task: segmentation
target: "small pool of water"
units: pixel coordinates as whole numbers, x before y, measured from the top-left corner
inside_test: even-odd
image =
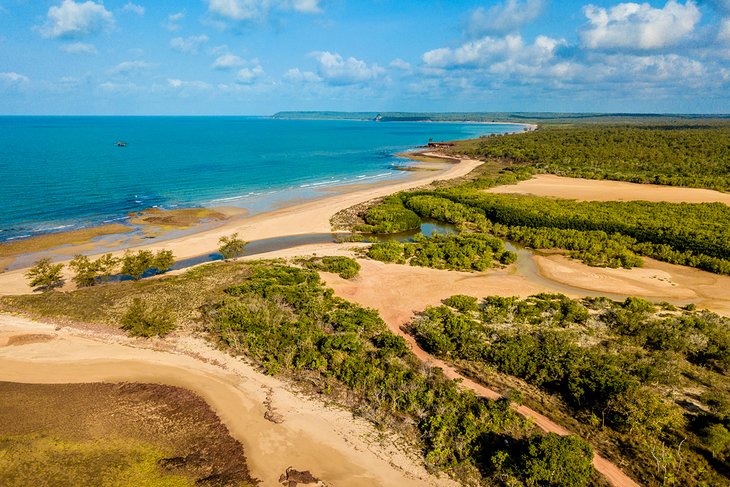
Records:
[[[252,256],[285,249],[308,245],[328,243],[332,243],[336,241],[336,235],[331,233],[323,233],[321,234],[309,234],[279,237],[257,240],[249,242],[245,249],[244,256]],[[222,260],[224,256],[217,252],[179,260],[172,266],[171,270],[179,270],[199,264],[213,261]]]
[[[420,233],[427,237],[437,234],[446,235],[459,233],[459,231],[455,225],[434,220],[424,220],[421,224],[420,229],[416,229],[404,232],[384,235],[365,235],[365,242],[369,242],[369,239],[375,237],[376,241],[380,242],[387,241],[412,242],[415,236]]]

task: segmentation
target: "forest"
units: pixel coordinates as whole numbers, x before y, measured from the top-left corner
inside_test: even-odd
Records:
[[[488,186],[505,175],[491,179],[485,178],[451,188],[400,193],[367,210],[363,216],[365,223],[354,228],[375,233],[394,233],[419,227],[422,217],[459,225],[465,230],[493,235],[536,249],[566,249],[571,256],[589,265],[631,268],[643,264],[640,255],[671,263],[689,266],[720,274],[730,274],[730,207],[720,203],[663,203],[638,201],[620,202],[585,202],[521,195],[489,194],[474,187]],[[515,175],[514,171],[506,171],[507,177],[524,177],[527,173]]]
[[[525,298],[491,296],[480,300],[467,296],[455,296],[444,301],[444,305],[427,309],[409,325],[409,330],[426,351],[450,361],[477,379],[487,371],[517,377],[526,383],[558,398],[568,413],[582,422],[584,435],[604,438],[613,444],[616,455],[624,455],[635,478],[647,485],[726,485],[730,477],[730,400],[728,376],[730,369],[730,320],[709,312],[675,308],[670,305],[657,306],[636,297],[617,303],[601,297],[575,300],[557,294],[543,294]]]
[[[465,233],[458,235],[442,235],[436,234],[429,238],[419,234],[415,237],[413,242],[404,242],[390,241],[375,243],[368,249],[366,255],[373,259],[385,262],[409,263],[410,265],[442,269],[472,271],[482,271],[500,264],[509,264],[515,262],[518,257],[515,253],[505,249],[503,240],[488,235],[476,233]]]
[[[538,130],[527,133],[487,137],[461,143],[454,149],[458,152],[475,158],[504,160],[513,163],[530,165],[540,172],[592,179],[608,179],[642,183],[705,188],[730,192],[730,124],[711,121],[704,124],[696,119],[694,123],[656,124],[647,120],[642,124],[608,126],[604,125],[583,125],[568,127],[544,125]]]
[[[536,433],[531,425],[510,408],[508,400],[489,401],[459,389],[456,383],[445,378],[440,370],[425,366],[409,351],[404,339],[391,333],[376,312],[334,296],[313,270],[272,263],[253,263],[247,279],[225,290],[227,297],[206,310],[207,331],[233,354],[244,354],[270,374],[287,376],[315,388],[317,392],[355,408],[356,413],[381,425],[412,433],[413,437],[421,438],[426,462],[433,469],[447,471],[463,482],[486,480],[493,484],[508,485],[518,480],[533,485],[587,485],[595,480],[590,447],[577,437],[561,437]]]
[[[510,400],[489,401],[459,387],[457,382],[446,378],[441,370],[424,364],[410,351],[404,339],[390,332],[377,312],[334,296],[317,274],[318,270],[354,276],[360,267],[351,258],[316,258],[295,260],[297,266],[281,261],[218,262],[196,267],[180,275],[83,287],[74,291],[0,297],[0,310],[31,313],[45,318],[120,326],[131,334],[142,337],[191,332],[202,335],[233,355],[244,356],[266,373],[284,378],[320,399],[343,406],[383,428],[401,433],[423,456],[424,463],[433,472],[444,472],[463,484],[581,486],[605,484],[593,469],[591,447],[577,436],[562,437],[542,433],[512,409]]]

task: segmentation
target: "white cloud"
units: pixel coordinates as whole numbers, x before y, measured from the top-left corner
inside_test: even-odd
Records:
[[[292,0],[291,5],[294,10],[299,12],[308,13],[318,13],[322,11],[319,5],[319,0]]]
[[[717,37],[718,41],[723,42],[730,43],[730,18],[726,18],[721,21],[719,32]]]
[[[153,64],[147,62],[141,61],[126,61],[119,64],[108,70],[108,74],[113,75],[125,75],[143,70],[148,69],[154,66]]]
[[[80,3],[70,0],[65,0],[58,6],[51,6],[48,11],[46,23],[39,29],[42,36],[48,38],[79,38],[102,31],[112,26],[114,22],[113,14],[101,4],[91,1]]]
[[[308,82],[306,83],[318,82],[322,80],[316,73],[309,71],[302,71],[297,68],[290,69],[284,74],[283,79],[289,82],[295,83]]]
[[[184,19],[186,15],[186,11],[180,11],[180,12],[169,14],[167,18],[167,22],[163,24],[166,29],[170,31],[176,31],[181,29],[181,25],[179,23]]]
[[[238,56],[228,53],[220,56],[216,59],[212,65],[213,69],[223,70],[227,70],[239,67],[245,64],[244,60]]]
[[[330,83],[341,85],[362,83],[368,81],[376,79],[386,71],[376,64],[369,65],[364,61],[351,57],[344,59],[341,55],[325,51],[323,52],[315,52],[311,54],[319,62],[318,69],[318,75]]]
[[[75,54],[97,54],[97,49],[93,44],[78,42],[71,43],[60,45],[60,49],[68,53]]]
[[[389,67],[405,71],[410,71],[412,68],[411,64],[399,58],[395,59],[389,63]]]
[[[471,14],[468,21],[467,28],[468,32],[473,35],[478,36],[488,33],[505,33],[513,31],[526,24],[536,19],[544,10],[544,0],[505,0],[503,3],[495,5],[487,9],[480,7],[474,10]]]
[[[129,12],[142,16],[145,12],[145,8],[142,6],[135,4],[131,2],[129,2],[123,7],[123,11],[128,12]]]
[[[208,42],[209,38],[203,34],[196,36],[191,36],[186,38],[180,37],[173,38],[170,42],[170,46],[174,49],[179,51],[189,53],[193,53],[197,52],[198,47]]]
[[[190,89],[205,90],[211,88],[211,85],[205,82],[196,80],[192,81],[187,81],[179,79],[168,79],[168,86],[172,88],[179,89]]]
[[[120,93],[142,92],[146,89],[132,82],[124,82],[120,83],[109,81],[98,84],[98,86],[101,90],[109,92]]]
[[[253,84],[259,79],[264,76],[265,73],[263,69],[257,61],[254,61],[254,66],[250,67],[243,68],[238,71],[236,78],[236,82],[240,84],[249,85]]]
[[[14,72],[0,72],[0,80],[3,84],[11,86],[15,86],[27,83],[30,81],[28,77],[24,75]]]
[[[302,13],[312,14],[321,12],[320,0],[207,0],[209,12],[224,18],[236,21],[247,21],[265,17],[272,10],[291,10]]]
[[[622,3],[608,9],[591,5],[586,6],[583,10],[588,20],[588,26],[582,33],[582,39],[585,46],[592,49],[613,49],[617,48],[651,50],[676,45],[686,39],[694,30],[701,17],[699,9],[692,0],[687,0],[684,5],[674,0],[669,0],[663,8],[654,8],[647,3]]]
[[[558,40],[545,36],[538,36],[532,45],[526,45],[519,34],[510,34],[504,37],[492,37],[488,36],[481,39],[466,43],[456,49],[440,48],[424,53],[422,59],[427,66],[431,68],[447,69],[462,67],[479,67],[489,66],[495,63],[508,61],[513,63],[520,62],[535,65],[543,64],[553,58],[558,47],[566,43],[562,40]]]

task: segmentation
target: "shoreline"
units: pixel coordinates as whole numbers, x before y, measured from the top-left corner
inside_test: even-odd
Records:
[[[177,260],[187,259],[217,251],[219,237],[237,233],[243,240],[250,241],[316,233],[331,233],[330,217],[341,210],[370,200],[432,183],[437,180],[455,179],[466,175],[484,162],[474,159],[462,158],[442,163],[442,169],[435,171],[403,172],[404,176],[396,181],[377,181],[361,187],[347,188],[347,184],[340,187],[342,191],[335,194],[322,191],[322,196],[316,199],[288,205],[269,211],[252,215],[234,216],[219,225],[199,231],[192,230],[189,234],[168,239],[160,239],[125,248],[140,250],[172,250]],[[25,280],[24,273],[28,267],[23,267],[0,273],[0,295],[15,295],[33,292]],[[91,242],[91,250],[88,242],[83,253],[93,258],[107,252]],[[65,249],[67,257],[56,261],[65,264],[73,257],[74,247]],[[66,267],[63,273],[68,283],[71,276]],[[124,248],[110,252],[116,255],[122,255]],[[53,255],[53,249],[44,253]]]

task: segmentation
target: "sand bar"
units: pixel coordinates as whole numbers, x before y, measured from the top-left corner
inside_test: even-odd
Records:
[[[216,412],[235,438],[242,442],[252,475],[262,480],[262,486],[277,486],[279,475],[290,466],[300,470],[309,470],[328,485],[367,486],[380,485],[385,486],[456,485],[448,479],[439,479],[427,473],[415,458],[392,446],[396,436],[377,441],[380,432],[364,420],[355,418],[347,411],[325,406],[320,402],[292,392],[280,380],[261,374],[243,362],[213,349],[200,340],[189,338],[166,340],[164,345],[174,347],[168,352],[139,347],[150,343],[118,336],[81,335],[81,331],[44,324],[9,315],[0,315],[0,361],[0,380],[27,383],[139,382],[167,384],[191,390],[201,396]],[[7,346],[10,336],[49,334],[53,339],[30,341],[22,345]],[[285,421],[277,425],[264,418],[266,395]]]
[[[329,218],[339,211],[369,200],[416,187],[438,180],[457,178],[467,174],[480,165],[481,161],[469,159],[464,159],[457,163],[445,164],[443,170],[423,173],[409,173],[409,177],[403,180],[374,185],[370,187],[291,206],[249,217],[233,218],[221,226],[208,230],[178,238],[144,245],[136,248],[153,250],[166,249],[172,250],[178,260],[202,255],[217,250],[219,238],[236,232],[247,241],[294,235],[331,232]],[[25,269],[18,269],[0,274],[0,295],[31,293],[24,276]]]
[[[696,203],[719,202],[730,206],[730,194],[712,190],[696,188],[677,187],[616,181],[573,178],[547,174],[540,174],[528,180],[512,185],[500,186],[486,190],[490,193],[501,194],[526,194],[538,196],[571,199],[582,201],[640,201],[682,203]]]

